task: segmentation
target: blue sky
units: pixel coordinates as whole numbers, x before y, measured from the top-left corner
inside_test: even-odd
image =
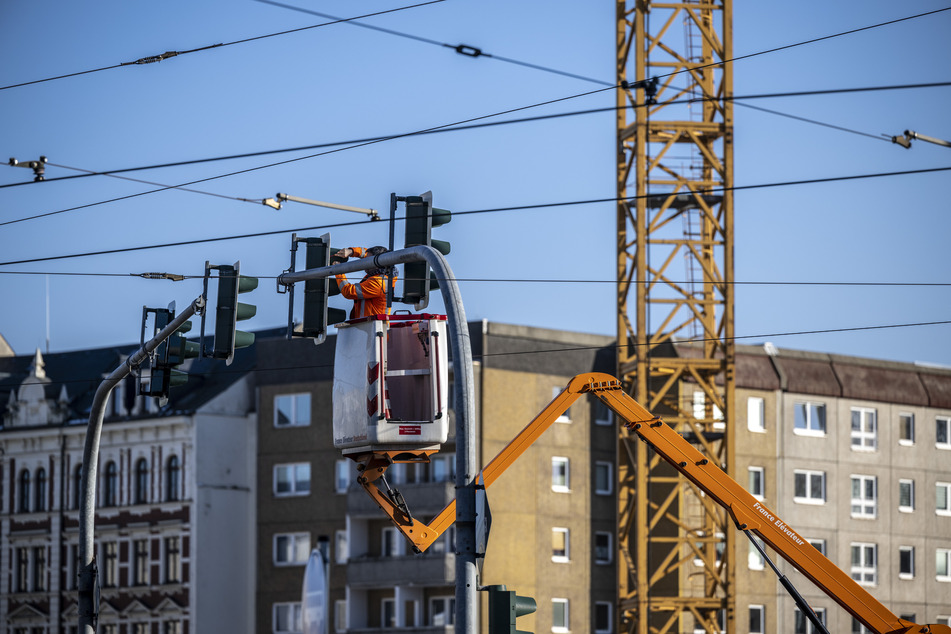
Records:
[[[50,290],[50,348],[57,351],[138,341],[142,306],[184,305],[201,292],[201,281],[153,281],[128,275],[149,271],[201,275],[204,264],[242,262],[243,272],[263,278],[250,300],[260,309],[250,328],[276,327],[286,322],[286,296],[276,294],[273,278],[289,265],[290,230],[312,227],[301,236],[332,232],[334,246],[386,244],[387,224],[366,222],[356,214],[289,203],[279,211],[233,198],[261,199],[281,193],[386,211],[391,191],[404,196],[433,190],[436,204],[458,214],[437,232],[454,246],[448,260],[460,282],[468,318],[615,335],[615,205],[604,203],[475,214],[461,212],[614,197],[615,116],[603,113],[405,138],[344,150],[189,186],[217,197],[174,189],[0,226],[0,262],[283,230],[285,234],[98,256],[0,265],[0,332],[20,355],[46,345],[46,274]],[[53,181],[81,170],[102,171],[399,134],[548,102],[498,120],[614,106],[614,94],[592,83],[341,23],[83,75],[0,90],[0,156],[25,161],[48,156],[47,182],[0,188],[0,223],[150,191],[153,186],[103,176]],[[949,173],[938,173],[745,190],[736,195],[736,333],[744,344],[770,340],[782,347],[951,365],[951,324],[794,335],[782,334],[951,320]],[[106,0],[90,5],[5,2],[0,8],[0,39],[11,54],[0,69],[0,87],[319,24],[325,19],[253,0],[141,4]],[[614,81],[614,2],[448,0],[368,19],[374,25],[607,82]],[[738,61],[734,64],[734,93],[740,95],[948,81],[950,11]],[[735,110],[735,181],[738,186],[951,166],[951,149],[918,142],[909,151],[884,141],[739,106]],[[777,3],[742,0],[734,3],[734,55],[741,56],[941,8],[946,2]],[[755,100],[754,105],[878,136],[910,130],[951,139],[951,88],[937,88]],[[175,185],[314,154],[322,149],[132,172],[123,176]],[[406,6],[397,2],[343,0],[296,4],[345,17]],[[0,185],[32,181],[30,170],[0,165]]]

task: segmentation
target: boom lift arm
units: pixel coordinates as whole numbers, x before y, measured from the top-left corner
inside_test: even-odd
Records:
[[[628,395],[615,377],[601,373],[588,373],[574,376],[563,391],[484,468],[479,482],[487,488],[561,415],[583,394],[590,393],[607,405],[624,423],[624,427],[649,445],[663,458],[709,497],[728,511],[740,531],[757,536],[809,579],[827,595],[876,634],[951,634],[951,626],[939,624],[919,625],[896,616],[847,574],[836,566],[774,513],[658,417],[653,415]],[[423,551],[451,525],[455,516],[455,501],[451,502],[428,526],[413,519],[398,493],[382,493],[372,482],[381,478],[390,463],[404,461],[388,455],[373,455],[360,458],[361,471],[369,476],[361,476],[360,482],[417,550]],[[809,616],[811,608],[803,611]]]

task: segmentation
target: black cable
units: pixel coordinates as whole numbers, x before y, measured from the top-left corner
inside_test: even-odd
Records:
[[[480,48],[463,44],[456,45],[395,30],[350,20],[348,24],[424,43],[454,50],[458,53],[473,58],[483,57],[550,73],[611,87],[615,86],[615,82],[608,82],[536,64],[487,53]],[[332,15],[279,2],[273,0],[256,0],[264,3],[300,12],[330,19],[337,19]]]
[[[93,252],[36,258],[13,261],[0,262],[0,266],[48,261],[170,247],[239,239],[259,237],[364,224],[371,221],[363,220],[328,225],[263,232],[231,236],[224,236],[161,244],[122,248]],[[801,185],[884,177],[909,175],[947,171],[951,171],[951,167],[939,167],[914,170],[834,177],[819,178],[740,186],[713,188],[702,193],[685,190],[677,193],[686,194],[708,195],[715,192],[736,191],[773,187]],[[631,196],[622,198],[614,197],[505,207],[457,212],[453,212],[454,216],[470,215],[506,211],[518,211],[589,204],[638,200],[648,196]],[[667,194],[655,194],[655,196],[663,196]]]
[[[192,165],[204,163],[310,150],[389,139],[395,135],[386,135],[341,141],[228,155],[133,167],[99,171],[83,170],[89,173],[53,178],[47,178],[42,182],[49,183],[98,176],[107,176],[131,172]],[[629,105],[615,106],[498,121],[456,126],[419,132],[415,134],[422,135],[464,131],[503,125],[516,124],[583,115],[615,112],[620,109],[644,108],[644,104]],[[728,99],[735,102],[741,100],[780,97],[810,96],[869,91],[899,90],[925,88],[947,87],[951,86],[951,82],[934,82],[935,83],[899,85],[806,91],[733,96]],[[691,98],[664,102],[664,105],[675,105],[715,100],[720,98]],[[876,138],[885,138],[816,121],[800,118],[804,121]],[[0,189],[30,185],[36,185],[34,180],[0,185]],[[747,106],[781,116],[796,117],[788,114],[763,108]]]
[[[446,0],[430,0],[418,4],[395,8],[348,18],[335,18],[334,21],[263,35],[222,43],[210,45],[184,51],[169,51],[162,54],[143,58],[130,62],[124,62],[110,66],[67,74],[0,87],[0,91],[35,84],[118,68],[123,66],[140,65],[162,61],[171,58],[191,53],[214,49],[302,31],[351,21],[419,7],[442,2]]]

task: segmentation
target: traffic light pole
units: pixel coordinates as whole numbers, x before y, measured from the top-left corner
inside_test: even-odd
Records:
[[[205,304],[205,296],[199,296],[164,328],[104,379],[95,393],[86,434],[82,462],[79,540],[80,569],[78,584],[78,618],[79,634],[95,634],[98,615],[98,572],[94,555],[94,530],[98,457],[101,432],[105,408],[114,387],[146,359],[151,352],[176,331],[192,316],[203,311]]]
[[[456,553],[455,634],[477,634],[476,504],[476,478],[478,474],[475,451],[474,406],[474,382],[472,370],[471,344],[463,305],[457,284],[445,257],[436,249],[426,246],[417,246],[331,266],[280,275],[278,285],[288,286],[296,282],[327,277],[341,273],[347,273],[422,261],[427,262],[438,280],[447,313],[447,328],[453,353],[454,393],[456,420]]]

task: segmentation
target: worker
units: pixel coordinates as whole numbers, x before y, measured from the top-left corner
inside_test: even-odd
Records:
[[[367,270],[362,280],[357,284],[350,283],[345,274],[336,274],[336,280],[341,293],[344,297],[355,302],[348,318],[353,319],[388,313],[387,302],[387,289],[385,280],[387,271],[384,266]],[[388,250],[380,245],[368,248],[354,247],[343,248],[332,255],[331,263],[344,262],[351,257],[373,257],[384,253]],[[391,279],[391,284],[395,285],[396,277],[395,272]]]

